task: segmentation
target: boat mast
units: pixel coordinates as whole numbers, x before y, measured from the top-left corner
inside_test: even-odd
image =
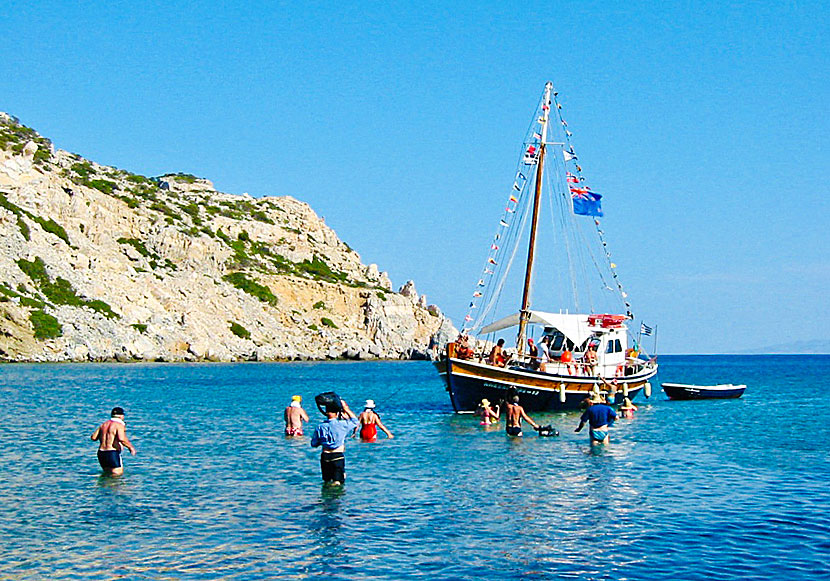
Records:
[[[518,357],[522,356],[524,352],[526,328],[530,315],[530,292],[538,223],[540,208],[542,182],[550,107],[550,95],[553,87],[550,81],[545,86],[545,90],[542,109],[542,115],[538,121],[541,125],[541,135],[539,156],[537,164],[535,190],[533,206],[531,228],[522,302],[520,313],[517,347]]]

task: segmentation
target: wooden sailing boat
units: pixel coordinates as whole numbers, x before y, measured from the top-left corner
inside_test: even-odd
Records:
[[[598,217],[602,215],[599,203],[601,197],[583,184],[585,180],[570,141],[571,134],[561,114],[561,106],[551,83],[547,83],[523,147],[510,197],[472,302],[459,339],[448,344],[446,350],[435,363],[440,374],[444,377],[453,407],[458,412],[473,412],[481,400],[499,401],[514,393],[519,395],[523,406],[529,410],[576,410],[587,396],[594,394],[618,405],[626,397],[633,399],[643,390],[648,397],[652,388],[649,381],[657,372],[656,360],[642,353],[636,343],[629,342],[628,323],[634,318],[607,249],[605,255],[616,289],[606,283],[603,289],[618,292],[626,314],[551,312],[533,309],[531,303],[544,184],[551,183],[552,197],[560,206],[560,213],[552,221],[567,223],[573,215],[592,216],[602,247],[607,247]],[[508,229],[525,222],[530,216],[529,242],[519,311],[486,324],[487,317],[494,314],[513,258],[521,240],[521,227]],[[516,351],[499,360],[497,350],[488,352],[493,341],[485,338],[507,328],[517,328]],[[561,174],[552,179],[544,174],[550,151],[560,153],[551,164]],[[551,121],[557,122],[563,132],[562,142],[548,142]],[[484,338],[484,349],[469,344],[469,332]],[[510,240],[515,243],[512,255],[508,252],[504,261],[498,253]],[[541,335],[535,344],[530,336],[535,330]]]

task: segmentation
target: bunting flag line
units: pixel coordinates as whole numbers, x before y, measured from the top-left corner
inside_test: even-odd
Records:
[[[506,228],[510,226],[509,225],[506,221],[502,220],[500,220],[500,224],[501,226]]]
[[[571,151],[563,150],[563,154],[565,162],[576,160],[578,159],[576,155],[572,152]]]
[[[497,265],[497,262],[491,257],[489,258],[488,259],[488,263],[495,265]]]
[[[515,195],[511,195],[509,199],[510,202],[517,203],[518,201],[518,197],[517,199]]]
[[[578,177],[574,174],[567,172],[566,174],[566,178],[568,183],[578,183],[579,181]]]
[[[492,244],[491,246],[491,250],[498,250],[499,248],[496,244]]]

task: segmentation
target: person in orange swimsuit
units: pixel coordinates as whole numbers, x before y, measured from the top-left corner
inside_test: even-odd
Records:
[[[380,428],[386,435],[391,440],[394,436],[382,423],[379,416],[375,411],[375,402],[371,399],[366,401],[363,412],[358,417],[360,424],[360,437],[363,442],[373,442],[377,440],[377,428]]]

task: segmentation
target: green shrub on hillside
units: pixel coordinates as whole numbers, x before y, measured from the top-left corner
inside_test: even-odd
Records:
[[[20,154],[28,141],[32,141],[37,145],[37,149],[34,154],[34,160],[37,164],[48,162],[51,158],[51,141],[38,135],[36,131],[19,123],[18,119],[12,118],[10,122],[0,121],[0,149]]]
[[[178,172],[173,174],[166,174],[159,177],[162,179],[167,178],[186,183],[191,184],[195,183],[199,178],[193,174]]]
[[[260,284],[248,278],[246,274],[241,272],[234,272],[223,277],[223,279],[239,289],[257,298],[262,301],[272,305],[276,305],[278,301],[277,297],[273,294],[269,287]]]
[[[77,175],[82,178],[89,178],[95,171],[92,165],[88,161],[84,161],[73,164],[70,168]]]
[[[147,324],[137,323],[136,323],[129,325],[141,333],[145,333],[147,329],[148,325]]]
[[[171,208],[167,206],[161,202],[156,201],[151,204],[150,209],[165,214],[169,218],[175,221],[181,221],[181,215],[176,212]]]
[[[230,324],[230,329],[233,334],[241,338],[246,339],[250,339],[251,333],[245,328],[241,325],[237,323],[232,321],[228,321]]]
[[[321,322],[324,326],[329,327],[334,329],[338,329],[338,327],[331,319],[324,317],[322,319],[321,317]]]
[[[94,179],[89,181],[85,184],[102,192],[110,196],[116,188],[117,184],[109,180],[101,179]]]
[[[40,257],[36,257],[31,262],[21,258],[16,262],[21,269],[38,287],[40,291],[47,300],[56,305],[65,305],[79,307],[88,307],[102,314],[108,318],[119,318],[118,314],[114,312],[108,304],[100,300],[87,300],[79,297],[69,281],[57,276],[54,282],[50,280],[43,261]],[[31,304],[27,306],[43,306]]]
[[[116,240],[120,244],[124,244],[129,245],[136,249],[141,255],[145,257],[149,257],[154,256],[155,258],[159,258],[158,256],[148,250],[142,241],[134,238],[129,238],[121,237]]]
[[[60,238],[69,245],[71,245],[69,238],[64,228],[53,220],[51,218],[47,220],[38,216],[30,215],[31,218],[41,226],[43,230]]]
[[[48,339],[58,337],[62,335],[62,327],[55,317],[46,313],[42,310],[33,310],[30,314],[29,318],[34,330],[34,337],[37,339]]]
[[[298,272],[310,274],[313,278],[326,280],[334,282],[343,281],[347,278],[343,272],[337,272],[332,270],[327,263],[315,255],[311,261],[306,260],[296,265]]]

